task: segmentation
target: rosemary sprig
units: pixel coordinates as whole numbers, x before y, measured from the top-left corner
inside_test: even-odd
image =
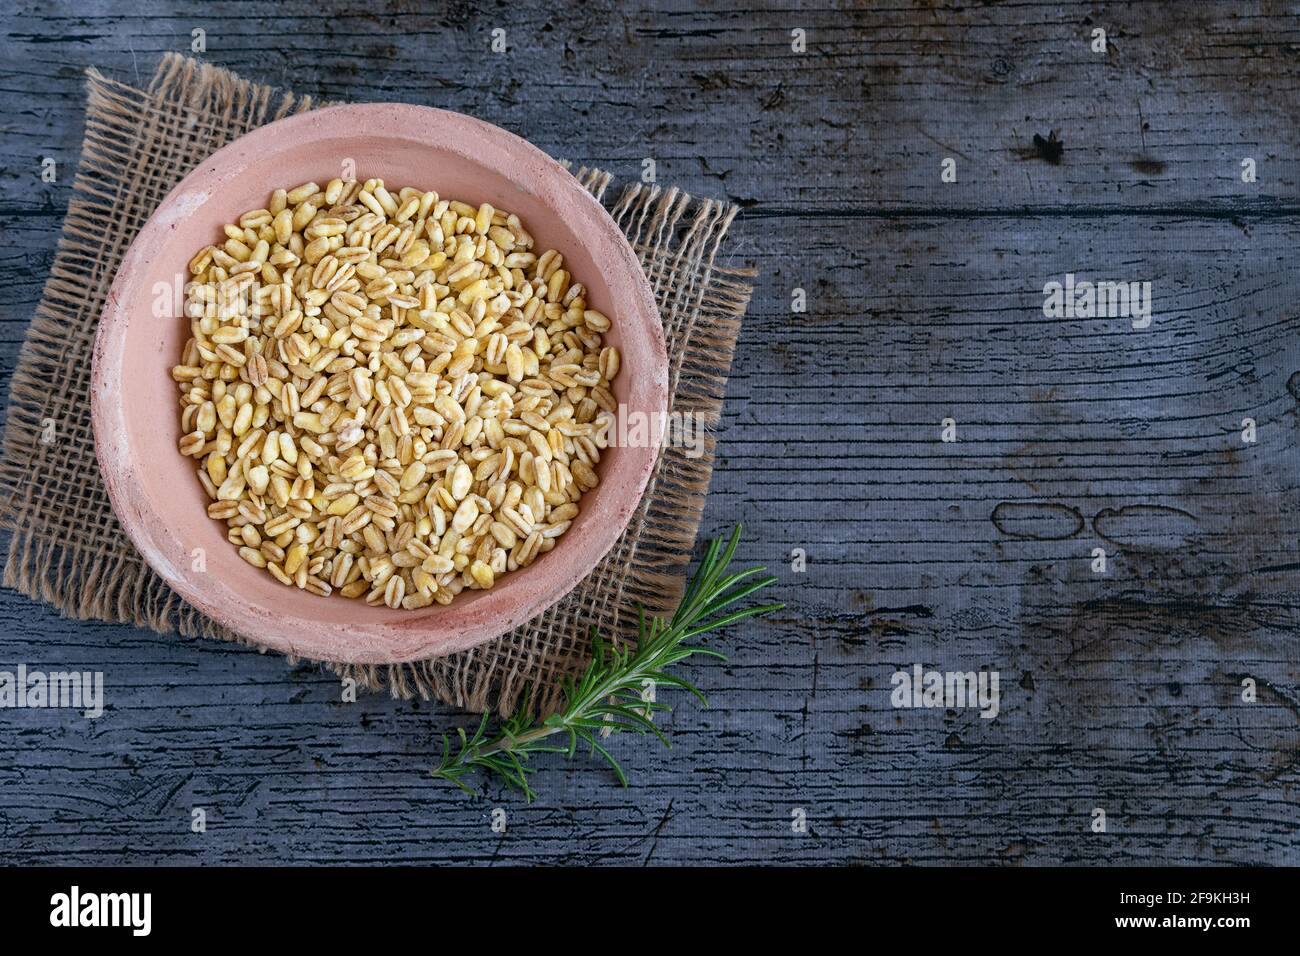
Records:
[[[686,690],[707,707],[707,697],[686,679],[666,672],[668,668],[697,653],[725,660],[720,651],[683,643],[699,635],[784,606],[778,603],[729,610],[733,605],[777,580],[773,577],[754,577],[766,569],[759,567],[728,574],[728,568],[740,541],[741,527],[737,525],[724,547],[721,539],[712,539],[670,621],[638,612],[638,634],[635,646],[614,647],[592,628],[593,657],[579,680],[564,679],[565,708],[539,722],[533,718],[527,693],[518,710],[489,738],[487,713],[472,734],[458,727],[459,744],[455,752],[444,734],[442,759],[431,775],[451,781],[470,793],[478,792],[464,779],[475,770],[497,775],[531,802],[535,795],[528,778],[535,770],[529,759],[540,753],[561,753],[571,760],[581,742],[607,762],[625,787],[628,781],[620,764],[598,738],[625,731],[654,735],[667,746],[672,746],[653,720],[654,713],[671,710],[667,704],[641,696],[648,685]],[[550,740],[561,734],[563,743]]]

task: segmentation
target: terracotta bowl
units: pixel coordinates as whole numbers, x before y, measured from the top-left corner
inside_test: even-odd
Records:
[[[194,462],[179,455],[179,391],[169,375],[190,332],[176,302],[163,319],[154,316],[157,290],[185,282],[189,258],[245,210],[264,206],[274,188],[333,179],[351,158],[358,178],[382,177],[389,186],[414,186],[477,205],[484,201],[519,215],[542,249],[557,248],[575,277],[587,286],[589,303],[615,320],[606,340],[620,348],[624,364],[613,391],[630,412],[663,414],[667,407],[667,363],[662,327],[650,287],[626,238],[598,202],[561,166],[527,142],[499,128],[457,113],[409,105],[375,104],[328,108],[284,119],[250,133],[213,154],[179,184],[151,217],[128,250],[108,296],[95,344],[92,395],[96,453],[116,515],[147,563],[185,600],[233,631],[271,649],[312,659],[360,663],[405,662],[467,648],[503,634],[540,613],[573,588],[613,546],[639,502],[656,459],[657,448],[613,447],[602,457],[599,486],[584,496],[581,513],[554,549],[527,568],[505,576],[489,591],[463,592],[452,604],[411,611],[367,606],[363,601],[315,595],[277,583],[268,573],[246,564],[225,537],[225,524],[208,518]]]

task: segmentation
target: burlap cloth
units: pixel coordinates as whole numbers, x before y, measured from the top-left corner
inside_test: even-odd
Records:
[[[81,162],[56,258],[14,371],[0,473],[0,526],[11,532],[3,583],[72,617],[125,623],[179,634],[258,644],[257,635],[234,635],[185,603],[142,561],[115,519],[94,458],[89,396],[92,344],[107,290],[126,249],[149,215],[181,178],[210,153],[253,128],[314,106],[310,98],[252,83],[226,71],[169,53],[145,90],[88,71],[88,106]],[[563,675],[579,673],[589,656],[588,628],[594,624],[613,637],[628,633],[639,602],[651,613],[669,611],[679,596],[713,467],[713,439],[707,435],[702,456],[692,458],[682,448],[666,447],[632,523],[608,556],[564,599],[528,624],[467,652],[402,666],[328,666],[372,690],[387,686],[396,697],[419,694],[475,711],[512,711],[527,685],[540,711],[555,709]],[[583,167],[576,177],[604,204],[636,250],[657,299],[667,341],[672,409],[716,421],[739,328],[752,288],[753,272],[721,268],[713,262],[737,207],[690,197],[676,189],[636,184],[614,191],[608,173]]]

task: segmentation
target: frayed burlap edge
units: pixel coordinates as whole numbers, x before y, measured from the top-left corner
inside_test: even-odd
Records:
[[[135,233],[179,179],[215,149],[259,125],[312,107],[312,99],[275,91],[176,54],[168,54],[145,91],[88,71],[87,134],[62,239],[14,375],[0,471],[0,524],[12,533],[2,583],[76,618],[119,621],[153,629],[258,645],[255,638],[233,634],[184,603],[144,564],[114,519],[94,462],[89,415],[89,368],[95,328],[112,276]],[[684,447],[666,447],[627,531],[594,571],[552,609],[503,637],[460,654],[401,666],[326,665],[372,691],[387,687],[394,696],[433,698],[474,711],[512,711],[527,687],[535,708],[546,713],[558,706],[563,677],[579,674],[588,657],[588,634],[593,625],[615,639],[628,634],[638,603],[654,614],[670,610],[680,595],[712,472],[714,437],[705,433],[699,455]],[[654,186],[632,185],[610,198],[611,175],[583,167],[574,176],[608,208],[640,258],[661,310],[670,361],[671,408],[710,423],[718,420],[735,342],[752,287],[753,272],[715,266],[720,244],[737,212],[736,207]]]

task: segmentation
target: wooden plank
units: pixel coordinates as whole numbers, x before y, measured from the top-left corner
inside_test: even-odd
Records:
[[[510,128],[555,155],[602,166],[624,177],[640,177],[644,158],[653,158],[661,180],[779,214],[850,209],[992,209],[1089,205],[1295,208],[1298,188],[1291,157],[1300,145],[1295,123],[1300,66],[1289,52],[1300,39],[1300,22],[1269,3],[1153,3],[873,4],[795,12],[739,7],[702,11],[680,0],[637,8],[605,1],[565,10],[534,2],[493,9],[389,15],[343,6],[324,16],[315,0],[281,1],[265,20],[240,3],[163,3],[131,12],[100,0],[74,4],[23,0],[10,15],[0,57],[14,65],[5,75],[10,149],[23,160],[0,181],[0,204],[29,211],[41,209],[58,191],[33,188],[28,173],[41,154],[74,161],[83,106],[79,75],[89,63],[129,81],[146,78],[162,52],[190,50],[193,29],[204,29],[207,61],[327,99],[414,101],[469,112]],[[1032,138],[1056,130],[1065,146],[1059,165],[1038,158]],[[1107,29],[1107,53],[1090,51],[1092,29]],[[940,182],[940,163],[957,160],[957,183]],[[507,53],[491,52],[492,29],[506,29]],[[1258,182],[1241,183],[1241,160],[1257,163]],[[806,53],[793,53],[791,30],[806,30]]]

